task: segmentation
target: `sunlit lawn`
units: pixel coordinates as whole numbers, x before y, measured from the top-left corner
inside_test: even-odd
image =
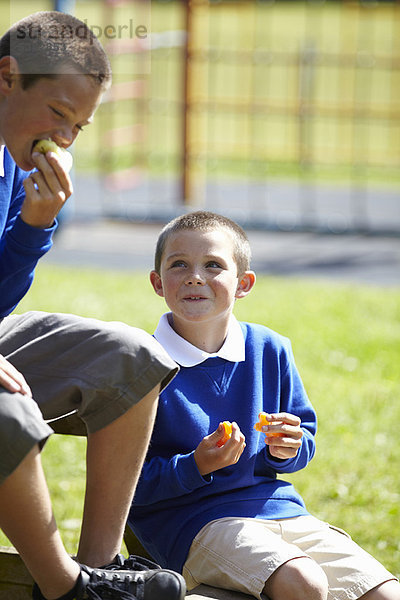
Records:
[[[238,302],[235,312],[239,318],[263,323],[291,338],[297,362],[310,396],[319,416],[318,450],[315,458],[305,471],[290,477],[303,495],[311,512],[345,529],[366,549],[372,553],[396,574],[400,574],[400,547],[399,530],[400,508],[400,437],[398,433],[400,418],[400,290],[344,285],[335,283],[280,279],[260,276],[255,289],[249,297]],[[40,266],[34,286],[18,310],[39,309],[49,311],[68,311],[109,320],[121,320],[152,332],[164,307],[163,301],[152,292],[146,275],[70,269]],[[68,550],[72,553],[76,551],[84,488],[85,440],[64,436],[54,436],[44,449],[43,458],[50,485],[57,519]],[[3,536],[0,542],[7,543]]]

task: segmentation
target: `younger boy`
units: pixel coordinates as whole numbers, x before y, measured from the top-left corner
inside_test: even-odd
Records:
[[[29,288],[38,259],[50,249],[57,215],[72,191],[71,180],[55,153],[39,154],[33,151],[37,140],[49,138],[65,149],[71,145],[83,127],[89,124],[104,92],[110,84],[111,72],[109,62],[99,42],[85,24],[72,16],[57,12],[40,12],[16,23],[0,40],[0,526],[17,549],[35,581],[33,596],[35,600],[111,598],[158,600],[182,600],[186,589],[181,575],[124,559],[119,554],[126,518],[152,429],[159,392],[177,371],[176,365],[158,343],[146,333],[119,323],[103,323],[70,315],[40,313],[10,314]],[[46,422],[71,412],[78,413],[87,428],[87,483],[81,536],[76,561],[66,552],[57,529],[40,458],[40,451],[52,430]]]
[[[181,366],[179,374],[161,395],[154,431],[130,513],[128,523],[150,554],[162,564],[183,572],[189,589],[202,583],[277,600],[316,600],[337,599],[400,600],[400,586],[392,575],[345,534],[309,514],[302,499],[291,484],[276,478],[277,474],[294,472],[305,467],[315,453],[316,415],[308,399],[295,364],[289,340],[261,325],[237,322],[232,313],[235,301],[248,295],[255,283],[255,275],[250,269],[249,243],[242,229],[227,218],[208,212],[196,212],[176,218],[163,229],[157,243],[155,267],[150,276],[155,292],[164,298],[171,312],[161,318],[154,335]],[[253,429],[261,411],[266,412],[270,425],[263,427],[264,437]],[[232,436],[223,446],[224,420],[232,421]]]

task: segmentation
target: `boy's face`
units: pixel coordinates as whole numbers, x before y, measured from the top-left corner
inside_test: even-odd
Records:
[[[55,79],[45,78],[40,78],[32,86],[25,90],[21,86],[19,77],[6,72],[4,59],[0,59],[0,140],[5,144],[18,166],[25,170],[32,170],[35,166],[31,158],[33,145],[40,139],[51,139],[60,146],[65,148],[71,145],[83,127],[91,122],[95,111],[101,99],[101,88],[94,83],[90,77],[79,73],[72,73],[60,74]]]
[[[183,230],[171,235],[167,240],[161,262],[160,275],[153,271],[150,278],[156,293],[164,297],[167,304],[173,314],[174,328],[179,334],[185,325],[196,323],[211,323],[218,327],[221,321],[226,326],[232,311],[235,299],[246,295],[251,288],[254,281],[248,287],[247,272],[238,278],[237,265],[234,259],[233,239],[229,231],[222,229],[214,229],[209,231],[201,232],[193,230]]]

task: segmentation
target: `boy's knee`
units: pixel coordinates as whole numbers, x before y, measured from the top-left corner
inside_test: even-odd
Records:
[[[291,560],[280,567],[277,570],[267,581],[264,589],[264,593],[273,600],[326,600],[328,596],[328,582],[324,571],[311,559],[305,557]]]

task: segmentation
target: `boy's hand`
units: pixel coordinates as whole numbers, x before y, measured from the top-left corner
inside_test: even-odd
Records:
[[[246,445],[244,436],[236,422],[232,422],[232,434],[230,439],[222,446],[218,448],[217,443],[224,435],[224,428],[221,422],[216,431],[204,438],[197,447],[194,453],[195,462],[201,475],[203,476],[222,468],[237,463]]]
[[[268,446],[270,454],[276,458],[285,460],[296,456],[301,445],[301,440],[303,436],[303,432],[301,428],[301,421],[299,417],[288,413],[276,413],[272,414],[267,414],[267,419],[271,425],[261,427],[266,436],[265,442]],[[279,437],[275,434],[280,433]]]
[[[0,354],[0,385],[7,389],[8,391],[13,392],[19,392],[30,397],[32,397],[31,391],[22,374],[6,359]]]
[[[21,209],[21,217],[24,222],[34,227],[45,229],[52,226],[57,215],[66,201],[71,195],[73,190],[71,180],[68,174],[62,166],[59,157],[53,152],[49,152],[45,155],[34,151],[32,158],[38,170],[33,173],[24,180],[24,185],[26,196]]]

